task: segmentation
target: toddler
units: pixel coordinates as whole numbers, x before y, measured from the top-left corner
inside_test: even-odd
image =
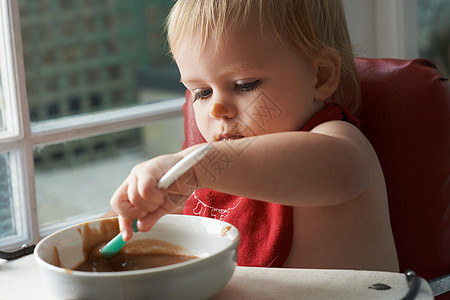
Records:
[[[238,264],[245,266],[275,267],[334,268],[398,271],[398,262],[390,224],[386,191],[383,174],[376,155],[369,142],[358,129],[358,120],[351,114],[357,110],[359,101],[359,87],[342,4],[339,0],[179,0],[174,6],[168,19],[168,36],[171,52],[181,74],[181,81],[190,92],[196,123],[204,139],[214,147],[211,152],[167,190],[157,189],[157,182],[168,169],[197,146],[187,148],[176,154],[160,156],[137,165],[111,198],[111,205],[119,215],[120,225],[125,241],[132,236],[131,221],[137,218],[139,231],[148,231],[162,215],[176,211],[179,202],[184,203],[184,213],[220,219],[235,225],[241,233]]]

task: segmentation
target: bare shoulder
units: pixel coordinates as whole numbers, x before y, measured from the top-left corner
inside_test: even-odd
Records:
[[[355,142],[356,143],[361,143],[361,146],[365,146],[369,143],[367,139],[361,131],[355,126],[350,123],[343,121],[336,120],[334,121],[330,121],[320,124],[310,131],[313,132],[323,134]]]
[[[343,121],[336,120],[323,123],[315,127],[311,132],[322,134],[333,137],[339,140],[343,143],[349,145],[354,152],[354,154],[360,154],[362,159],[367,163],[371,162],[377,165],[378,163],[378,159],[376,154],[371,144],[364,134],[355,126],[347,122]]]

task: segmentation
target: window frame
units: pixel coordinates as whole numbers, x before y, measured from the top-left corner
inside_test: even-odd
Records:
[[[21,49],[21,43],[16,41],[21,36],[17,32],[17,26],[18,8],[15,2],[7,1],[2,1],[0,5],[1,39],[2,46],[1,65],[1,75],[2,91],[4,98],[4,115],[5,129],[0,135],[0,152],[7,152],[9,158],[12,199],[13,213],[13,225],[16,230],[16,234],[2,239],[2,247],[7,247],[17,246],[22,242],[28,243],[33,242],[37,232],[37,218],[32,212],[32,208],[36,206],[33,196],[33,189],[30,189],[30,183],[32,179],[28,174],[32,174],[32,165],[29,160],[30,154],[24,142],[29,131],[25,129],[29,123],[29,119],[24,111],[24,109],[27,113],[24,103],[25,86],[24,81],[23,72],[23,60],[20,59]],[[31,193],[25,193],[28,189]]]
[[[14,217],[17,234],[12,236],[0,239],[2,250],[16,248],[25,243],[36,243],[44,236],[58,229],[83,221],[89,216],[71,219],[53,226],[39,228],[37,213],[33,151],[34,147],[58,143],[140,127],[155,121],[184,115],[181,107],[185,103],[185,98],[178,98],[106,111],[97,112],[35,123],[30,122],[26,90],[25,75],[21,35],[19,8],[18,2],[13,0],[0,1],[0,20],[2,27],[0,46],[5,46],[4,54],[0,54],[2,61],[2,88],[8,90],[3,92],[5,105],[4,110],[6,130],[0,133],[0,152],[9,152],[10,170],[12,188]]]

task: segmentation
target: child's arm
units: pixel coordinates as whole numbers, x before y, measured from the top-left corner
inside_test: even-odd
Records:
[[[227,142],[214,142],[212,151],[193,168],[195,183],[189,183],[200,188],[209,188],[219,191],[265,201],[295,206],[317,206],[337,204],[353,198],[362,193],[367,186],[370,175],[370,146],[362,134],[352,125],[339,121],[332,121],[320,125],[311,132],[289,132],[264,135]],[[112,197],[111,205],[119,214],[119,222],[125,239],[131,236],[131,220],[139,218],[138,226],[141,231],[149,230],[162,215],[169,213],[178,207],[168,197],[167,191],[157,189],[157,182],[165,172],[188,152],[192,151],[193,147],[176,154],[161,156],[137,165]],[[189,195],[189,186],[177,186],[179,194]],[[187,174],[186,179],[193,174]]]
[[[210,159],[206,158],[194,167],[199,187],[206,187],[219,191],[265,201],[295,206],[320,206],[337,204],[353,198],[362,193],[367,186],[370,175],[370,161],[373,156],[370,145],[362,134],[353,125],[340,121],[331,121],[318,126],[311,132],[289,132],[257,136],[246,141],[242,140],[212,143],[217,152],[215,159],[211,159],[215,153],[209,153]]]

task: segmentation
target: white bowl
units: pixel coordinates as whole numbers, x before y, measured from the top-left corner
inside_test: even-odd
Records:
[[[238,230],[231,224],[213,219],[193,216],[177,215],[166,215],[147,233],[135,233],[132,240],[137,239],[148,238],[161,240],[176,244],[188,249],[189,253],[199,257],[185,262],[156,268],[128,271],[106,272],[96,272],[74,271],[70,269],[85,259],[83,254],[81,233],[87,224],[91,228],[99,229],[101,220],[97,220],[73,226],[59,231],[45,238],[38,243],[34,252],[34,256],[39,266],[41,277],[50,291],[60,299],[205,299],[212,296],[225,286],[231,277],[237,264],[237,249],[240,238]],[[51,264],[54,247],[57,247],[63,268]]]

